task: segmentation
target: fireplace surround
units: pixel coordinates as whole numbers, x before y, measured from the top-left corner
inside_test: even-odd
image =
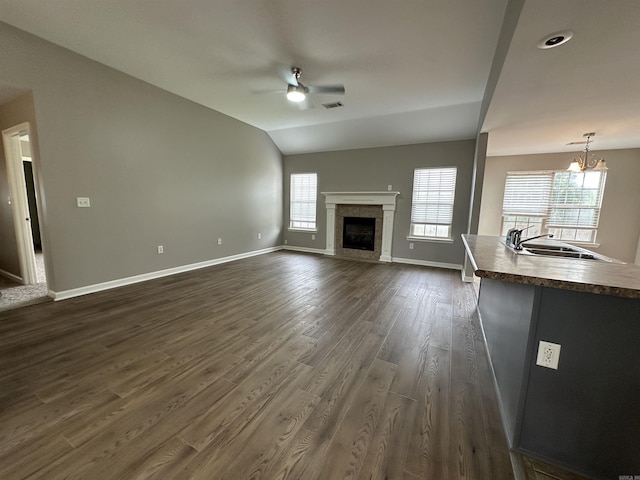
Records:
[[[384,262],[392,262],[391,253],[396,203],[396,196],[400,193],[395,191],[382,191],[380,192],[321,192],[325,197],[325,203],[327,212],[326,255],[336,255],[337,240],[336,230],[338,229],[341,237],[343,224],[336,226],[336,211],[338,206],[359,206],[364,207],[378,206],[378,212],[382,208],[382,215],[376,222],[380,222],[380,226],[376,223],[376,237],[379,237],[379,246],[374,251],[375,259]],[[373,216],[366,214],[357,214],[346,213],[352,216]]]

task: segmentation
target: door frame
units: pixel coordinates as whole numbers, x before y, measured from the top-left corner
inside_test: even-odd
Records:
[[[20,136],[27,134],[32,140],[31,129],[28,121],[2,131],[2,134],[10,196],[14,221],[14,225],[21,272],[21,279],[23,284],[37,284],[37,273],[28,202],[26,191],[26,185],[20,145]]]

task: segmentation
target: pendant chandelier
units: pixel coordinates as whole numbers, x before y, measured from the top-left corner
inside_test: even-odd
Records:
[[[577,158],[574,159],[567,170],[571,172],[583,172],[588,169],[597,170],[607,170],[605,159],[604,158],[596,159],[594,154],[589,155],[589,145],[591,137],[595,136],[595,132],[590,132],[582,135],[587,138],[585,146],[584,154],[582,154]]]

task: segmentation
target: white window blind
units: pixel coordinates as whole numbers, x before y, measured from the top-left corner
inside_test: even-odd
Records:
[[[506,178],[503,205],[503,215],[520,216],[547,216],[549,213],[549,207],[553,182],[553,171],[540,171],[538,172],[508,172]]]
[[[316,230],[317,173],[306,173],[304,174],[291,174],[290,183],[290,228],[304,230]]]
[[[546,230],[562,240],[585,242],[595,242],[606,178],[606,170],[580,172],[554,171],[508,172],[505,184],[503,207],[503,232],[512,227],[522,228],[541,221],[541,225],[537,228],[538,234]]]
[[[554,177],[553,195],[551,199],[550,217],[547,223],[548,227],[576,228],[598,228],[599,218],[606,178],[606,170],[599,171],[573,172],[557,172]]]
[[[450,237],[454,203],[457,168],[423,168],[415,169],[414,174],[411,219],[411,235],[429,237]]]

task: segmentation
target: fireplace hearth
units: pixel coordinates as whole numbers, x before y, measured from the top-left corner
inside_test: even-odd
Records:
[[[374,251],[375,241],[375,227],[376,219],[363,217],[344,217],[343,222],[343,248],[362,250]]]

